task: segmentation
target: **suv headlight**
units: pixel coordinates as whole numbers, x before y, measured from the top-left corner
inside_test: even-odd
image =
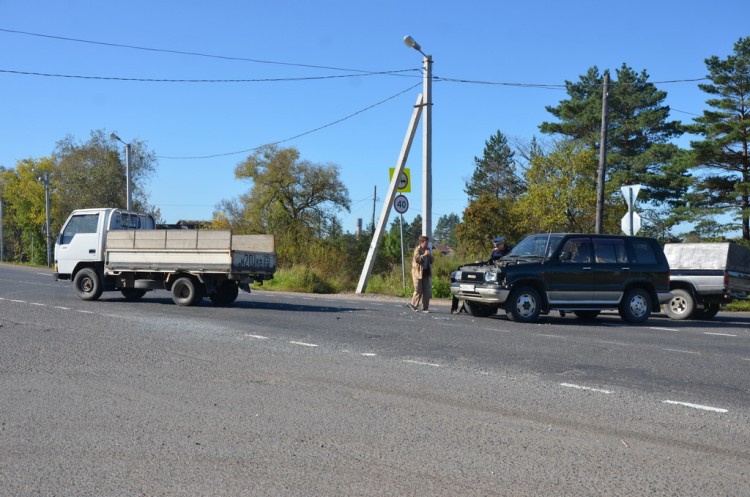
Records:
[[[495,282],[497,278],[497,273],[491,272],[486,272],[484,276],[485,282]]]
[[[462,274],[462,272],[460,271],[456,271],[452,272],[450,277],[451,279],[451,281],[457,281],[461,280]]]

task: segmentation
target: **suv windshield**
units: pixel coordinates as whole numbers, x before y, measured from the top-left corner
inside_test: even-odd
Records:
[[[524,239],[515,247],[511,251],[506,257],[526,258],[531,257],[537,257],[541,258],[545,257],[545,249],[547,250],[546,257],[549,257],[557,248],[564,236],[560,234],[531,235]]]

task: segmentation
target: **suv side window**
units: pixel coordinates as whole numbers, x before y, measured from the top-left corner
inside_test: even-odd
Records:
[[[568,240],[563,247],[560,257],[561,262],[566,263],[591,263],[591,246],[589,238],[574,238]]]
[[[604,264],[619,263],[628,263],[627,253],[624,240],[612,238],[614,239],[594,239],[593,243],[596,262]]]
[[[657,264],[658,262],[652,246],[647,240],[633,240],[632,245],[634,252],[635,258],[637,263],[644,264]]]

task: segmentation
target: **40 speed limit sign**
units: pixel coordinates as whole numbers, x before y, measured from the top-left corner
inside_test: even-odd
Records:
[[[407,212],[409,204],[407,197],[403,195],[399,195],[395,197],[393,205],[395,209],[399,214],[403,214]]]

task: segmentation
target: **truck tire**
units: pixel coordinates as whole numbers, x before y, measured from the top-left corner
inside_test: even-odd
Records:
[[[539,294],[533,287],[521,287],[512,291],[509,297],[505,308],[507,316],[511,321],[530,323],[537,320],[541,312],[542,302]]]
[[[97,272],[92,268],[82,268],[76,275],[73,282],[75,290],[81,300],[91,301],[96,300],[102,295],[103,288],[101,280]]]
[[[625,295],[618,309],[621,319],[627,322],[636,324],[645,322],[650,317],[652,301],[649,292],[642,288],[631,288]]]
[[[691,318],[701,320],[710,320],[720,311],[720,304],[716,303],[704,304],[706,305],[703,307],[696,307],[692,314]]]
[[[683,289],[675,289],[670,291],[673,295],[670,301],[663,305],[663,310],[668,316],[670,318],[674,320],[682,320],[690,318],[693,314],[695,309],[695,302],[692,295],[687,291]]]
[[[196,285],[195,281],[189,277],[179,277],[172,285],[172,299],[177,305],[184,306],[189,306],[196,305],[202,298],[201,290]]]
[[[146,294],[147,290],[134,288],[121,288],[121,292],[125,299],[129,301],[135,301],[140,299]]]
[[[496,314],[498,310],[498,306],[485,304],[469,301],[465,301],[465,304],[469,312],[472,316],[479,317],[488,317]]]
[[[210,299],[215,306],[227,306],[232,304],[237,299],[239,291],[238,285],[232,281],[224,281],[209,296]]]

